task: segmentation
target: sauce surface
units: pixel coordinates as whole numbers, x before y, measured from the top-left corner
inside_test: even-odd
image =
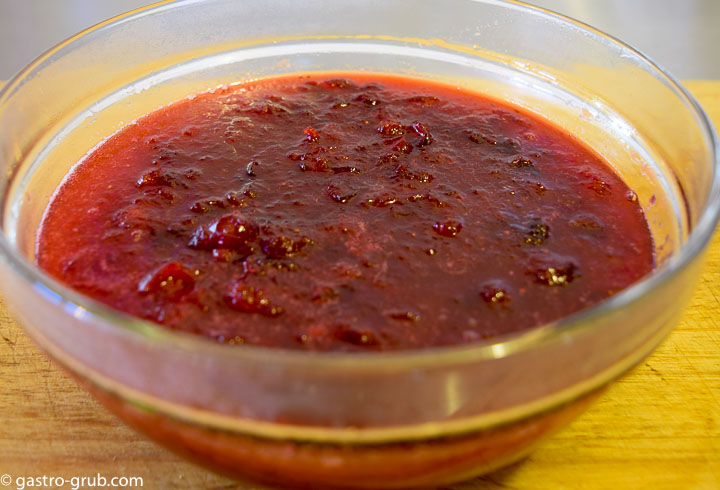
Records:
[[[426,81],[382,75],[339,74],[337,78],[294,75],[227,87],[199,94],[144,116],[106,140],[77,166],[52,199],[38,235],[37,264],[72,288],[120,310],[167,326],[231,343],[314,350],[398,350],[465,343],[525,329],[555,320],[605,299],[649,273],[653,266],[653,243],[636,196],[602,159],[575,139],[534,115],[466,91]]]

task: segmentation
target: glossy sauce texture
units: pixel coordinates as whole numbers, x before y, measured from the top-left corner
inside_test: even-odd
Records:
[[[653,267],[653,243],[637,198],[604,161],[572,137],[535,116],[452,87],[400,77],[340,73],[337,78],[298,76],[269,79],[203,93],[149,114],[110,137],[77,166],[52,200],[39,233],[37,257],[40,266],[66,284],[113,307],[167,326],[232,343],[314,350],[391,350],[466,343],[535,326],[560,318],[607,298],[647,274]]]

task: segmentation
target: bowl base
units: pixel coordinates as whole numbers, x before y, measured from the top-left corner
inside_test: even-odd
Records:
[[[600,389],[556,408],[524,419],[490,429],[456,436],[426,440],[354,445],[267,439],[255,436],[218,430],[191,424],[133,404],[84,380],[79,380],[84,387],[111,412],[135,429],[176,453],[220,474],[286,488],[381,489],[419,487],[432,487],[463,481],[492,471],[517,461],[528,454],[538,443],[568,424],[585,410],[604,390]]]

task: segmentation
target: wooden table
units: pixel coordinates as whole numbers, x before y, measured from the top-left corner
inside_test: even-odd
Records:
[[[715,236],[702,279],[691,304],[679,326],[653,355],[612,387],[586,414],[516,465],[453,488],[457,490],[506,488],[519,489],[720,489],[720,236]],[[15,476],[116,476],[141,476],[146,488],[242,488],[261,488],[239,485],[186,462],[130,430],[105,411],[43,355],[18,328],[0,301],[0,473]],[[691,81],[686,83],[720,129],[720,81]]]

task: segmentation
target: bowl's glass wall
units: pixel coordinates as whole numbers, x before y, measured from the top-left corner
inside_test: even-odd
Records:
[[[363,71],[396,73],[447,81],[529,108],[570,131],[605,157],[637,192],[655,239],[660,270],[672,268],[678,252],[716,194],[713,137],[703,118],[682,90],[635,52],[578,25],[517,4],[492,1],[455,0],[441,4],[431,1],[217,1],[172,3],[96,28],[48,53],[8,85],[0,98],[0,163],[7,178],[2,183],[2,228],[6,251],[2,266],[4,293],[29,332],[53,355],[87,379],[130,399],[189,420],[276,437],[294,436],[324,439],[421,437],[497,423],[544,409],[585,393],[617,376],[649,352],[675,322],[688,298],[699,271],[699,255],[672,270],[672,279],[642,284],[591,311],[495,345],[380,356],[313,355],[218,345],[166,332],[110,311],[61,288],[46,278],[38,279],[21,259],[32,263],[35,234],[51,195],[71,167],[105,137],[147,112],[191,94],[221,84],[298,71]],[[364,431],[342,431],[347,426],[369,427]]]

